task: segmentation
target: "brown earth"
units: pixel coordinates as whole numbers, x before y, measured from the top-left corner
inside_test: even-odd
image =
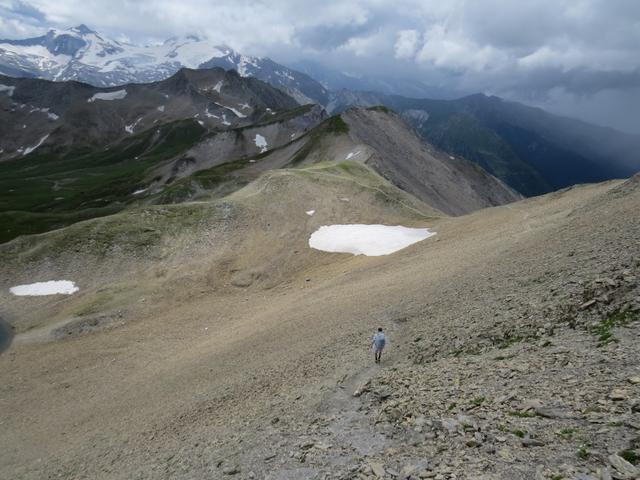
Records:
[[[17,334],[10,349],[0,356],[0,478],[273,478],[592,478],[633,478],[635,470],[610,455],[635,450],[639,386],[628,379],[637,374],[638,298],[640,188],[638,178],[579,187],[455,218],[441,217],[434,210],[363,171],[321,166],[304,170],[275,172],[224,200],[163,207],[147,207],[0,246],[1,316],[14,325]],[[433,227],[438,235],[389,256],[369,257],[324,253],[307,248],[308,235],[321,225],[333,223],[382,223]],[[6,293],[11,285],[41,280],[44,273],[78,282],[82,292],[67,298],[15,298]],[[386,328],[391,342],[381,367],[374,366],[368,350],[369,337],[378,325]],[[561,421],[508,413],[533,411],[544,406],[560,409],[571,417]],[[594,407],[602,413],[603,423],[591,422]],[[561,429],[574,428],[579,434],[555,435]],[[602,338],[607,329],[619,343]]]

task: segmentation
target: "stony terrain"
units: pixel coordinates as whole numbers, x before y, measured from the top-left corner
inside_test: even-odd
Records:
[[[143,208],[2,246],[2,314],[17,330],[13,345],[1,357],[0,476],[11,478],[267,478],[272,479],[337,478],[637,478],[638,378],[637,358],[640,180],[635,179],[579,187],[455,218],[444,217],[365,171],[319,166],[273,174],[221,201]],[[307,237],[319,224],[375,222],[433,227],[438,235],[395,254],[370,258],[308,250]],[[43,272],[78,281],[82,292],[68,298],[11,298],[5,289],[17,282],[35,281]],[[391,342],[381,366],[374,365],[368,349],[369,337],[379,324],[387,330]],[[303,212],[315,206],[317,213],[310,217]]]

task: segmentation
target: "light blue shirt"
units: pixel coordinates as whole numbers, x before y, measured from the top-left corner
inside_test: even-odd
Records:
[[[382,350],[384,347],[386,342],[386,338],[383,332],[378,332],[373,336],[372,343],[376,350]]]

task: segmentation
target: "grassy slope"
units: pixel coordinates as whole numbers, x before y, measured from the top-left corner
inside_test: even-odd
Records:
[[[185,120],[170,123],[138,134],[111,148],[100,151],[90,151],[82,150],[40,155],[36,152],[24,158],[0,163],[0,242],[7,241],[19,235],[38,233],[65,226],[78,221],[117,212],[134,199],[132,195],[150,169],[172,158],[196,143],[203,135],[204,129],[194,121]]]

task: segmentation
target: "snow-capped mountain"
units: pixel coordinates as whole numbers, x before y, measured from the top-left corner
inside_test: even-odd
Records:
[[[307,75],[283,66],[269,59],[242,55],[225,46],[215,46],[205,40],[192,36],[171,38],[159,45],[139,46],[108,39],[84,25],[64,30],[50,30],[43,36],[21,40],[0,40],[0,73],[11,76],[32,77],[58,81],[75,80],[101,87],[115,86],[130,83],[143,83],[162,80],[171,76],[181,68],[207,68],[218,66],[228,69],[234,69],[242,76],[253,76],[287,92],[301,103],[327,103],[328,91],[320,84]]]

